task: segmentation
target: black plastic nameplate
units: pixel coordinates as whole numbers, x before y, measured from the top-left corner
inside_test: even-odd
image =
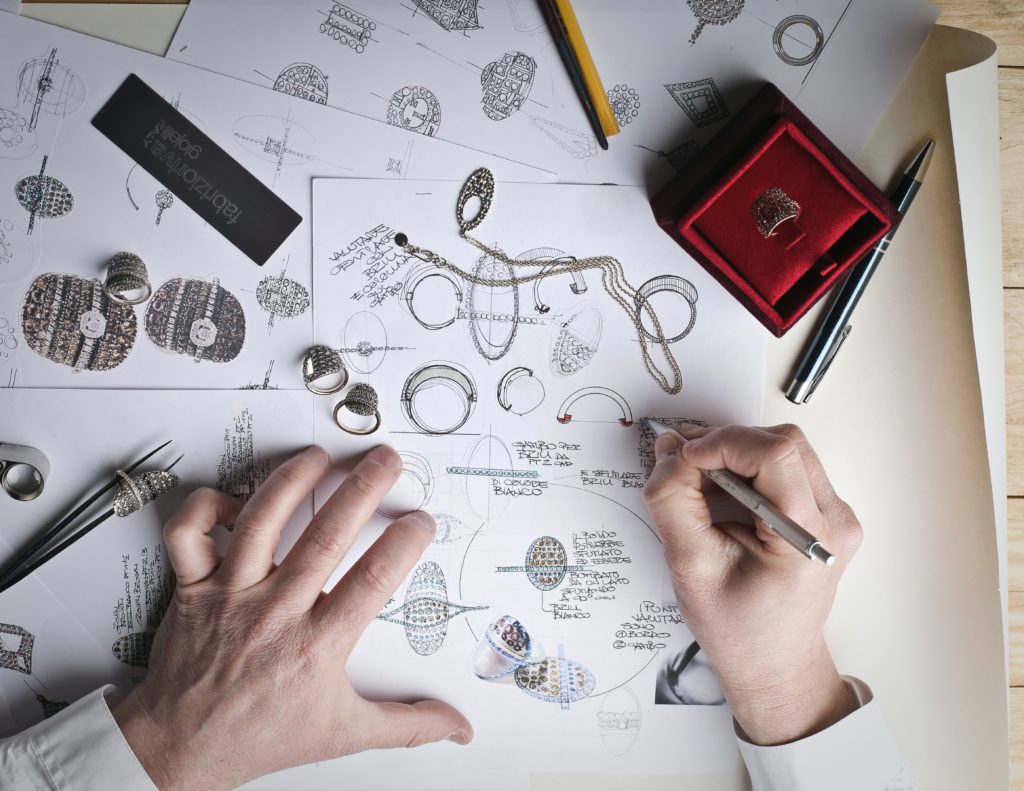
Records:
[[[302,217],[139,78],[132,73],[91,121],[95,127],[257,264],[263,265],[302,221]]]

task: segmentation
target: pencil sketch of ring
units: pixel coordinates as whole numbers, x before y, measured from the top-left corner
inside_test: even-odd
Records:
[[[308,350],[303,360],[302,371],[304,384],[310,392],[320,395],[329,395],[339,391],[347,384],[349,376],[348,372],[339,353],[332,348],[322,345],[315,345]],[[338,376],[338,381],[328,384],[317,384],[323,380]]]
[[[789,65],[798,67],[808,65],[817,59],[823,50],[825,43],[824,33],[818,22],[809,16],[799,14],[786,17],[775,27],[773,35],[773,43],[775,51],[779,58]],[[812,31],[815,37],[815,41],[808,54],[801,56],[791,54],[785,47],[784,40],[790,28],[797,25],[804,25]]]
[[[145,263],[138,255],[128,252],[121,252],[116,254],[108,261],[106,277],[104,283],[104,290],[110,300],[118,304],[133,306],[146,302],[152,296],[152,288]]]
[[[779,226],[788,221],[797,219],[800,215],[801,210],[800,205],[789,196],[780,187],[772,187],[759,195],[752,205],[751,210],[758,229],[763,237],[768,238],[774,235]]]
[[[516,367],[505,373],[497,385],[497,400],[500,407],[507,412],[522,416],[534,411],[544,400],[546,393],[544,385],[531,369],[524,367]]]
[[[400,479],[405,479],[405,483],[411,483],[416,491],[413,500],[398,507],[396,503],[389,503],[387,497],[375,510],[384,517],[397,518],[408,512],[425,508],[432,498],[434,490],[434,475],[429,462],[425,457],[417,453],[408,451],[397,451],[402,463],[402,470],[400,474]]]
[[[43,492],[50,469],[48,458],[39,449],[29,446],[0,442],[0,485],[8,496],[17,501],[26,502],[34,500]]]
[[[468,372],[445,363],[428,363],[413,372],[405,381],[401,397],[402,406],[408,420],[421,433],[432,435],[450,434],[461,428],[470,418],[478,399],[477,387]],[[417,404],[417,399],[436,389],[441,388],[455,398],[455,418],[449,417],[445,423],[437,425],[424,416]],[[430,398],[431,406],[437,406],[441,401],[435,391]]]
[[[514,260],[527,262],[550,261],[540,271],[539,275],[534,282],[533,294],[535,311],[542,314],[547,314],[550,310],[550,306],[543,301],[540,295],[540,289],[542,284],[551,270],[571,264],[578,260],[575,256],[567,255],[564,251],[554,248],[541,247],[529,250],[517,256]],[[586,294],[588,288],[582,272],[574,270],[567,272],[573,280],[570,286],[571,292],[576,295]]]
[[[569,423],[573,417],[571,410],[573,405],[585,398],[593,396],[601,396],[611,400],[618,406],[621,414],[617,421],[624,427],[630,427],[633,423],[633,416],[630,406],[620,394],[609,388],[600,386],[594,386],[579,390],[569,395],[560,407],[556,418],[558,422],[564,425]]]
[[[403,297],[408,311],[420,325],[429,330],[440,330],[452,325],[459,316],[459,307],[462,303],[464,296],[462,288],[454,276],[442,268],[431,265],[421,265],[412,270],[404,281],[403,292]],[[420,316],[415,310],[415,298],[416,290],[426,281],[433,278],[437,278],[450,284],[455,296],[455,310],[449,319],[437,321],[431,321]]]
[[[334,407],[333,418],[337,426],[347,433],[359,436],[371,434],[378,430],[381,424],[381,417],[378,407],[379,399],[376,390],[370,385],[366,383],[355,383],[343,399]],[[361,417],[374,417],[374,422],[371,426],[364,428],[355,428],[347,425],[342,422],[339,415],[343,408]]]
[[[661,343],[662,339],[657,337],[647,329],[642,320],[644,308],[650,309],[650,300],[655,294],[664,293],[674,293],[681,297],[689,307],[689,319],[685,327],[678,333],[664,339],[667,343],[675,343],[688,335],[695,325],[697,314],[696,304],[698,299],[698,292],[691,282],[681,277],[673,275],[663,275],[652,278],[643,284],[638,290],[635,297],[637,323],[647,338],[654,343]]]

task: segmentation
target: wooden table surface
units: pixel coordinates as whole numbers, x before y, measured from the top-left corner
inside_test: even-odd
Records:
[[[1011,736],[1011,782],[1013,791],[1024,791],[1024,190],[1021,186],[1024,181],[1024,0],[932,0],[942,11],[941,24],[969,29],[990,37],[998,43],[1000,136],[1001,143],[1006,369],[1006,387],[1008,464],[1010,669],[1009,688]],[[142,0],[146,2],[180,3],[182,0]],[[121,2],[139,2],[135,0],[114,0]]]

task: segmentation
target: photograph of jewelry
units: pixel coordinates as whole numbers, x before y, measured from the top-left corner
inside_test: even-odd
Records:
[[[116,474],[120,481],[113,500],[113,508],[115,515],[122,518],[141,510],[148,504],[180,484],[180,478],[172,472],[158,470],[146,472],[132,477],[122,470],[117,470]]]
[[[108,261],[106,278],[104,282],[104,290],[108,298],[117,304],[134,306],[145,302],[152,296],[152,288],[149,280],[147,267],[144,262],[138,255],[128,252],[119,252]]]
[[[378,395],[374,388],[366,383],[356,383],[350,389],[343,399],[334,407],[333,418],[336,424],[341,430],[354,435],[369,435],[378,430],[381,424],[381,417],[378,407],[379,400]],[[343,408],[356,415],[375,418],[372,426],[364,428],[355,428],[342,422],[339,416]]]
[[[762,236],[768,238],[775,235],[779,226],[790,220],[796,220],[800,215],[801,208],[798,203],[791,198],[780,187],[773,187],[760,194],[751,207],[751,211],[758,229]]]
[[[241,351],[246,336],[246,319],[241,305],[236,297],[221,286],[216,278],[209,280],[174,278],[164,283],[158,288],[148,306],[145,319],[146,332],[151,341],[159,347],[175,353],[190,356],[198,363],[203,360],[219,363],[231,362]]]
[[[303,360],[302,369],[303,381],[307,389],[314,394],[323,395],[329,395],[340,391],[348,382],[349,374],[339,353],[332,348],[322,345],[315,345],[308,350]],[[333,377],[338,377],[336,382],[325,384],[321,381]]]

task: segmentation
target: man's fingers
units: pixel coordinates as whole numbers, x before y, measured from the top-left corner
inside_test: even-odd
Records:
[[[281,532],[294,511],[310,493],[325,471],[331,459],[321,447],[313,446],[282,463],[257,490],[247,503],[236,521],[232,539],[222,564],[220,574],[231,588],[240,589],[249,587],[263,580],[272,568],[274,555]]]
[[[243,504],[221,492],[208,488],[199,488],[191,493],[165,524],[163,534],[171,565],[180,585],[189,585],[206,578],[216,570],[221,562],[210,533],[215,525],[231,525],[238,516]]]
[[[346,648],[350,648],[366,627],[381,611],[401,583],[408,575],[435,536],[434,520],[426,513],[418,511],[407,514],[393,522],[349,570],[319,605],[318,615],[325,623],[325,627],[344,637]]]
[[[367,742],[367,749],[410,747],[445,740],[449,740],[461,745],[469,744],[473,736],[472,726],[464,716],[451,706],[438,700],[424,700],[409,704],[386,702],[380,703],[366,702],[366,713],[357,720]]]
[[[358,533],[371,517],[383,498],[395,483],[402,470],[402,460],[394,450],[386,446],[379,446],[366,453],[314,517],[278,569],[277,577],[281,584],[303,588],[308,602],[314,601],[351,546]]]
[[[687,461],[681,454],[683,442],[676,434],[665,434],[657,439],[655,446],[656,464],[645,486],[644,498],[663,544],[669,564],[682,563],[692,570],[694,564],[705,558],[709,559],[719,554],[722,537],[713,527],[710,511],[702,489],[702,476],[698,468]]]

